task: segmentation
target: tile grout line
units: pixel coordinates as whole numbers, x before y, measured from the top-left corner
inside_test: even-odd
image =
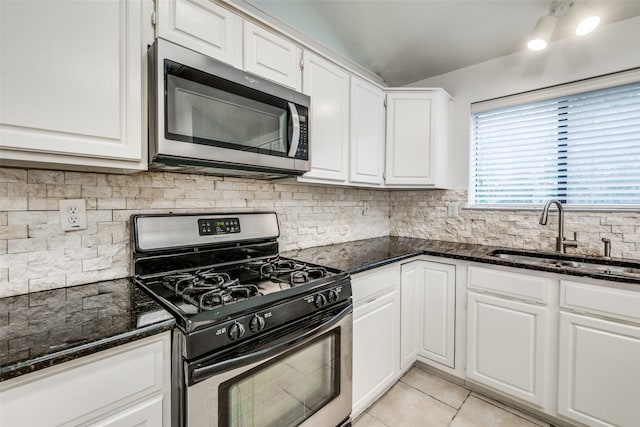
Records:
[[[397,382],[401,382],[406,385],[430,398],[447,406],[458,411],[459,409],[454,406],[435,397],[402,380],[402,378]],[[469,395],[471,395],[471,390],[469,390],[463,387],[460,388],[462,388],[468,392],[467,395],[460,406],[460,408]]]
[[[450,426],[453,422],[468,399],[472,394],[473,393],[469,390],[467,391],[469,391],[467,395],[463,401],[460,406],[456,411],[456,412],[450,421],[448,425]]]

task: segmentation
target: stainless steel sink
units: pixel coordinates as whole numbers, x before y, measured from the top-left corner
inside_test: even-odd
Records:
[[[619,275],[623,276],[636,277],[640,276],[640,262],[618,261],[608,261],[596,258],[572,256],[558,253],[558,254],[542,252],[532,252],[505,250],[496,250],[488,253],[488,256],[518,262],[562,268],[568,268],[610,275]]]

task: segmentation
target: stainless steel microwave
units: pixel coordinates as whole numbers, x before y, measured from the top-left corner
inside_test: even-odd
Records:
[[[309,170],[309,111],[310,100],[308,96],[255,75],[243,71],[163,39],[157,39],[149,50],[149,169],[193,173],[271,178],[303,174]]]

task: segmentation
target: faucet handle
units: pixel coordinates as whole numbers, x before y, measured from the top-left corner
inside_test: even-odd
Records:
[[[607,238],[603,237],[601,240],[604,244],[604,253],[603,257],[608,258],[610,258],[611,254],[611,240]]]
[[[576,247],[578,246],[577,237],[577,232],[573,232],[573,240],[568,240],[565,238],[563,238],[563,240],[562,245],[563,249],[567,247]]]

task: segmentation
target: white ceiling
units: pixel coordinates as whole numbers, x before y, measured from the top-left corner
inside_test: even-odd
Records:
[[[554,1],[550,0],[246,0],[251,4],[378,75],[390,86],[400,86],[488,60],[526,49],[527,39],[540,16],[548,15]],[[599,14],[603,25],[640,15],[640,0],[576,0],[567,13],[560,17],[552,40],[567,37],[574,37],[572,28],[588,7]],[[590,37],[597,37],[597,31],[585,37],[585,44]]]

